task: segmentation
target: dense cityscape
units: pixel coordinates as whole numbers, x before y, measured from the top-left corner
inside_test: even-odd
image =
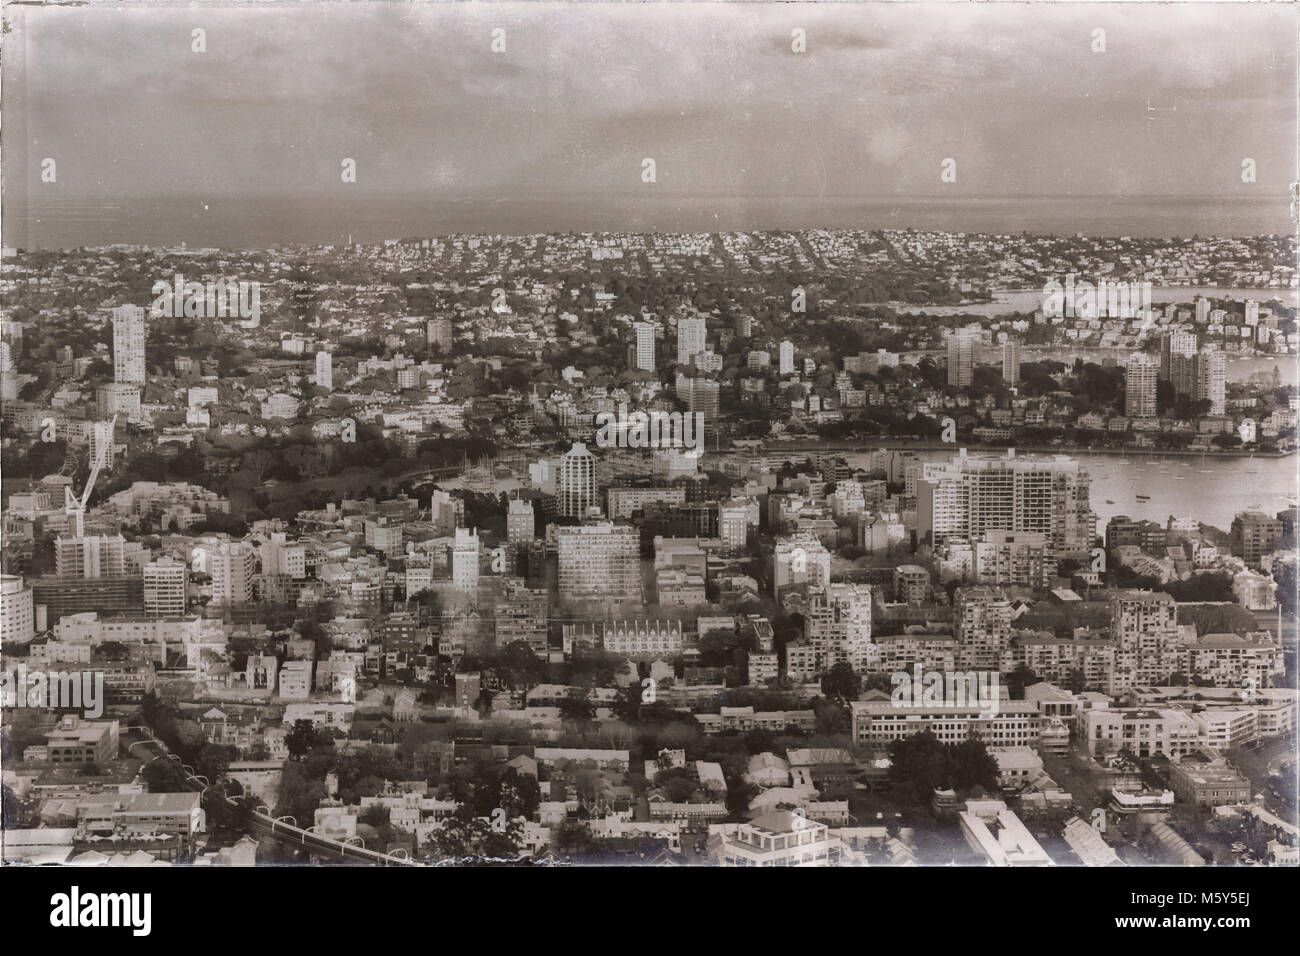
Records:
[[[0,253],[3,492],[4,862],[222,866],[309,862],[389,865],[1070,866],[1296,864],[1296,415],[1300,405],[1295,237],[1151,239],[847,229],[772,232],[462,235],[250,251],[132,245]]]

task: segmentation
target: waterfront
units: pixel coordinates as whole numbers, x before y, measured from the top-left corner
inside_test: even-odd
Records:
[[[1297,459],[1294,455],[1273,458],[1176,456],[1146,453],[1122,455],[1075,453],[1092,478],[1091,504],[1098,517],[1099,534],[1109,519],[1120,514],[1164,523],[1170,516],[1192,516],[1202,522],[1228,531],[1235,513],[1256,505],[1271,515],[1293,504],[1297,489]],[[939,451],[920,451],[923,460],[936,461],[949,459],[952,454]],[[845,457],[851,464],[865,464],[867,455],[846,452]],[[1139,502],[1138,495],[1148,496],[1149,500]]]

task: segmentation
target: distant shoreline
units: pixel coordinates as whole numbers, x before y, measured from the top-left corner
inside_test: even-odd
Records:
[[[784,451],[794,452],[843,451],[864,453],[877,449],[907,449],[940,451],[964,448],[973,453],[985,452],[1003,454],[1010,450],[1018,452],[1064,454],[1084,459],[1089,457],[1112,456],[1140,458],[1178,457],[1239,458],[1283,459],[1295,455],[1295,451],[1264,452],[1232,449],[1198,450],[1189,449],[1163,450],[1132,446],[1120,448],[1106,448],[1071,445],[1031,444],[1006,446],[996,445],[950,443],[929,439],[882,438],[864,445],[860,440],[800,441],[769,443],[758,449],[765,454],[778,454]]]

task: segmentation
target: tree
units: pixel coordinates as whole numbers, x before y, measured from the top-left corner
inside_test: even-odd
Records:
[[[822,693],[828,697],[836,698],[842,701],[856,701],[861,691],[861,681],[847,662],[841,661],[834,664],[828,672],[822,677]]]
[[[221,745],[213,744],[208,744],[200,751],[195,767],[197,773],[207,778],[210,782],[214,783],[224,775],[229,768],[230,756],[227,748]]]
[[[580,688],[572,688],[568,697],[560,700],[558,706],[562,719],[572,721],[578,725],[579,730],[586,730],[593,724],[595,716],[595,705]]]
[[[300,758],[305,757],[313,748],[324,745],[332,745],[332,738],[318,730],[310,719],[297,719],[285,739],[287,748],[291,757]]]

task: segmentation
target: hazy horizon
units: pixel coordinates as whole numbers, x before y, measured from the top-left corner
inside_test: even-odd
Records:
[[[4,45],[4,246],[65,249],[118,243],[256,248],[473,232],[507,234],[577,231],[685,232],[821,228],[912,228],[971,232],[1159,236],[1292,234],[1289,184],[1296,179],[1296,10],[1282,5],[914,4],[374,4],[173,8],[125,4],[108,7],[9,7]],[[956,160],[956,182],[940,181],[941,162]],[[656,182],[641,182],[644,158],[656,160]],[[806,31],[806,53],[790,49],[795,28]],[[1255,162],[1256,182],[1241,181],[1242,159]],[[356,162],[356,182],[340,180],[345,158]],[[41,179],[46,158],[57,162],[56,182]],[[204,29],[204,53],[192,50],[193,29]],[[504,52],[492,52],[493,30],[503,30]],[[1105,52],[1094,52],[1096,29],[1105,29]]]

